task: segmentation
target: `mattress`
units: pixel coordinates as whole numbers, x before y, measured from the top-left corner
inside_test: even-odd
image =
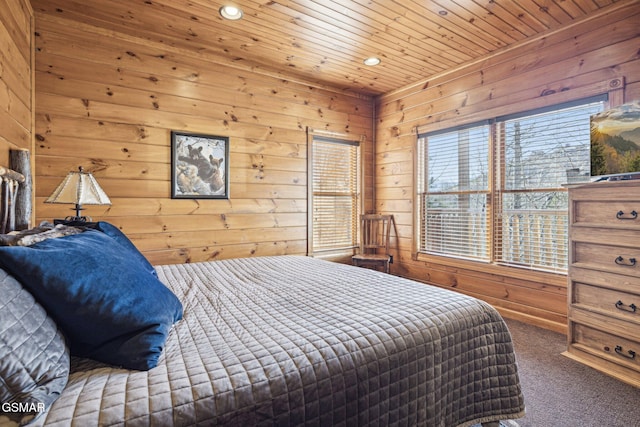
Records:
[[[37,419],[36,425],[67,426],[258,426],[262,425],[367,426],[407,425],[414,426],[467,426],[480,422],[522,417],[524,406],[510,334],[500,315],[488,304],[464,295],[371,270],[299,256],[279,256],[227,260],[156,267],[159,277],[183,302],[184,317],[171,330],[158,366],[148,371],[125,370],[74,357],[66,389],[48,412]]]

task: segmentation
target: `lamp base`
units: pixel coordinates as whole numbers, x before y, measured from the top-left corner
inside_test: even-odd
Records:
[[[80,213],[84,209],[81,204],[75,204],[75,207],[71,210],[75,210],[76,216],[68,216],[63,219],[65,220],[59,219],[54,219],[54,225],[61,224],[76,222],[82,223],[85,222],[91,222],[92,218],[88,216],[81,216]]]

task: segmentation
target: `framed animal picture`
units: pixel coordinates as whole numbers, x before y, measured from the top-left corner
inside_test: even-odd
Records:
[[[172,181],[171,198],[208,199],[229,199],[229,137],[171,131],[172,166]]]

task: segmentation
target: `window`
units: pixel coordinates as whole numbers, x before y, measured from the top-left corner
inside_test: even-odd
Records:
[[[360,212],[360,147],[358,142],[322,137],[313,134],[311,141],[310,158],[310,189],[311,193],[310,202],[310,253],[314,253],[345,250],[350,250],[358,245],[358,238],[357,229]]]
[[[419,140],[419,168],[422,172],[418,191],[421,197],[421,224],[420,247],[422,251],[440,254],[446,254],[481,260],[489,260],[489,251],[487,235],[489,230],[487,206],[490,194],[489,179],[490,173],[488,137],[490,128],[485,124],[427,136],[421,136]]]
[[[418,252],[450,256],[546,271],[566,272],[568,259],[567,235],[568,199],[564,184],[581,180],[588,180],[590,167],[590,116],[604,109],[604,97],[516,115],[500,117],[490,121],[437,132],[420,134],[418,138],[418,169],[419,233]]]

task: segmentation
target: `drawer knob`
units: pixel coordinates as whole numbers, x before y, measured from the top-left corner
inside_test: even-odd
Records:
[[[616,217],[617,219],[626,220],[633,220],[637,218],[638,217],[638,213],[634,210],[630,212],[629,216],[628,216],[621,210],[617,212]]]
[[[626,358],[631,359],[635,359],[636,355],[636,352],[632,350],[628,350],[627,353],[625,353],[620,345],[617,345],[615,348],[615,352],[620,355]]]
[[[627,306],[622,301],[618,300],[615,304],[615,307],[620,310],[635,313],[637,309],[637,306],[633,303]]]
[[[621,256],[619,256],[615,259],[615,263],[619,265],[626,266],[635,266],[636,262],[636,258],[629,258],[628,261],[625,261],[625,258]]]

